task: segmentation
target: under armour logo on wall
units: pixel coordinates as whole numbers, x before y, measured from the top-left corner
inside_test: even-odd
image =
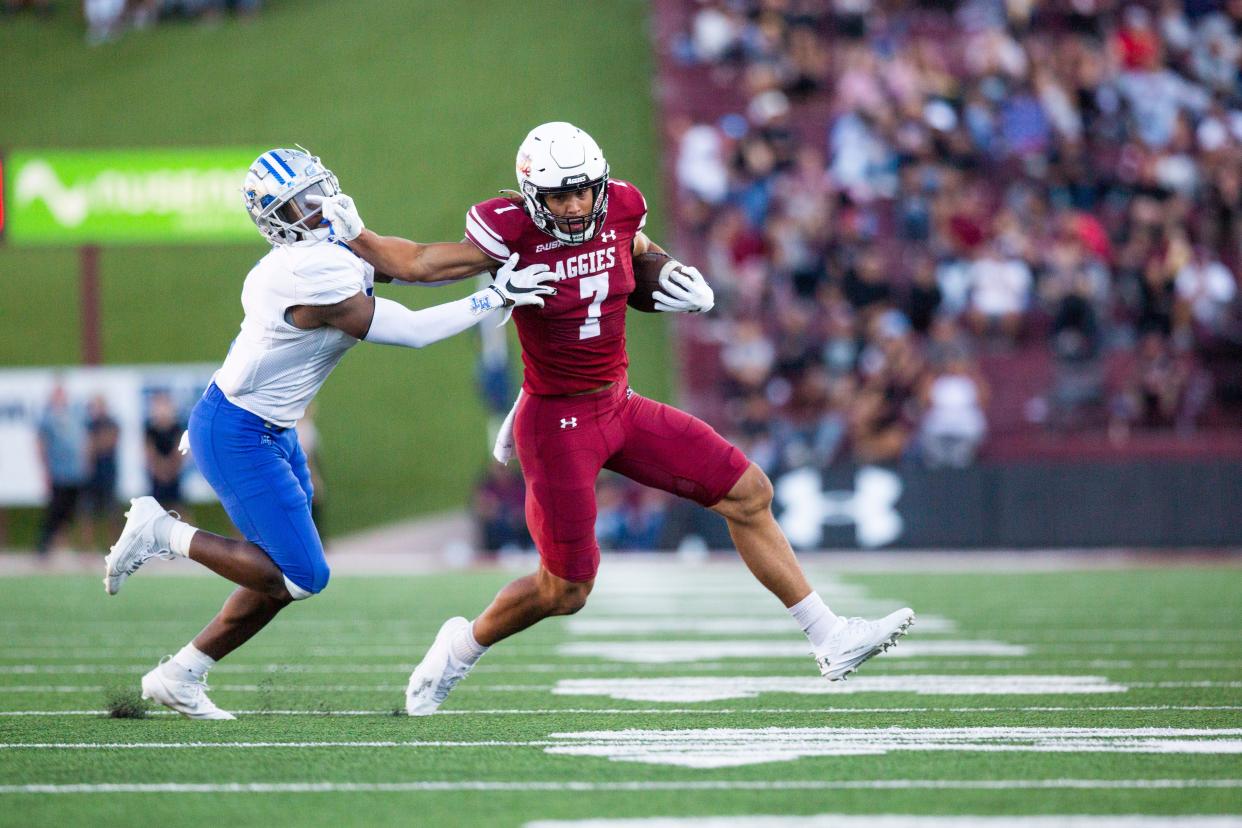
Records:
[[[801,549],[821,546],[823,526],[855,524],[857,544],[867,548],[879,547],[897,540],[903,530],[903,520],[895,507],[903,491],[902,481],[895,473],[877,467],[863,467],[856,472],[854,491],[824,491],[819,471],[812,469],[801,469],[785,475],[776,482],[775,495],[783,510],[779,522],[791,543]]]
[[[561,429],[576,428],[578,424],[577,417],[572,417],[567,419],[562,417],[560,420],[560,425]]]

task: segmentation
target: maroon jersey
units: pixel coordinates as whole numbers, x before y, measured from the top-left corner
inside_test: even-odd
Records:
[[[593,389],[611,382],[624,383],[628,364],[625,333],[626,300],[635,287],[632,262],[633,239],[646,223],[646,203],[640,191],[628,182],[612,179],[608,183],[608,203],[605,221],[590,241],[576,246],[567,245],[542,231],[529,219],[522,204],[499,197],[474,205],[466,216],[466,237],[489,256],[503,262],[513,253],[519,254],[518,266],[543,263],[566,278],[556,283],[557,295],[545,297],[544,308],[525,306],[514,310],[525,370],[524,388],[528,395],[564,395]]]

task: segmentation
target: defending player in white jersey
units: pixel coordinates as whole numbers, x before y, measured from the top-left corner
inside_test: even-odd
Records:
[[[205,675],[215,663],[257,633],[286,605],[321,592],[330,573],[310,509],[313,490],[306,460],[297,440],[295,425],[340,358],[359,341],[419,348],[463,331],[502,308],[523,305],[541,306],[556,277],[543,264],[517,270],[515,255],[499,269],[494,284],[463,299],[417,311],[372,295],[375,280],[408,284],[459,279],[479,272],[477,257],[457,244],[418,244],[401,240],[418,265],[393,281],[332,238],[332,226],[321,217],[320,201],[339,193],[337,179],[313,157],[300,150],[276,149],[263,153],[248,170],[243,190],[246,209],[273,248],[248,274],[242,292],[244,320],[224,362],[191,415],[187,434],[195,460],[245,540],[234,540],[195,529],[148,496],[132,500],[123,532],[107,557],[104,584],[108,594],[116,594],[127,577],[152,557],[192,559],[239,585],[213,620],[186,646],[142,677],[143,695],[194,719],[233,719],[206,697]]]

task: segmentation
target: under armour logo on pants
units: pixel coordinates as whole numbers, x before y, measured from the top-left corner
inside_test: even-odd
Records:
[[[572,417],[570,418],[561,418],[560,423],[561,429],[572,428],[577,428],[577,417]]]

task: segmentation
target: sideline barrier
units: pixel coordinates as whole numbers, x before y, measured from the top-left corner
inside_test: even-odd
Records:
[[[952,549],[1092,547],[1218,547],[1242,544],[1242,461],[1139,461],[1113,464],[1021,463],[979,466],[962,470],[930,470],[919,467],[836,467],[825,470],[801,469],[774,477],[776,514],[795,548],[895,548]],[[660,545],[674,549],[696,536],[709,548],[732,547],[723,519],[687,503],[671,507]]]

